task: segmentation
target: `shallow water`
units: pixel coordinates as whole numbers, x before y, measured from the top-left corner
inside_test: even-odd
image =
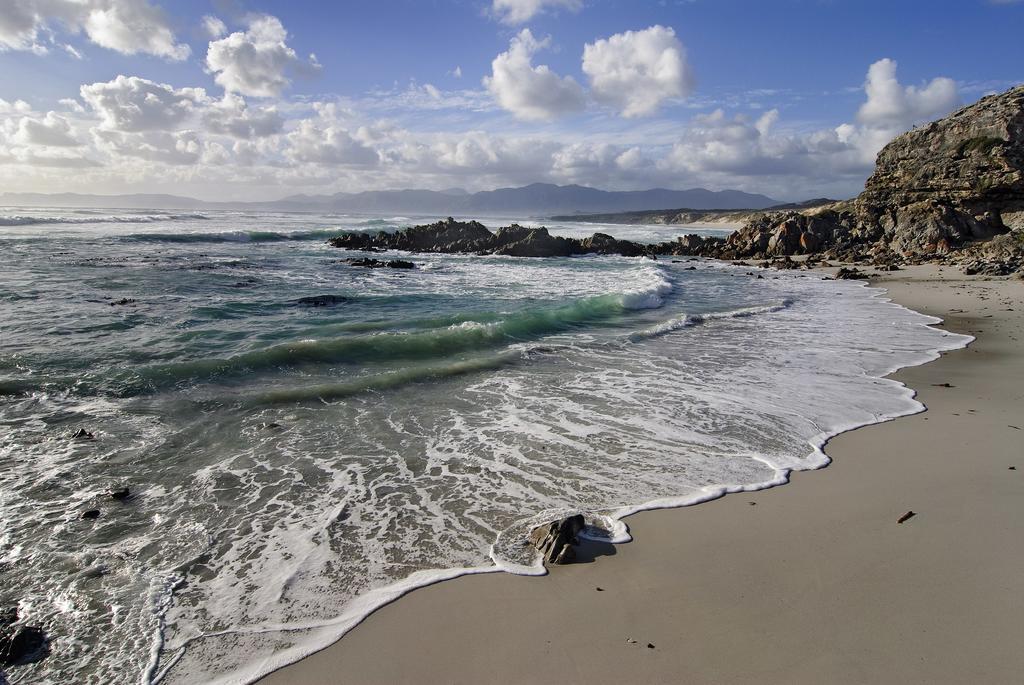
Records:
[[[341,229],[380,230],[416,223],[419,217],[0,209],[0,242],[6,255],[0,277],[0,510],[6,525],[0,535],[1,599],[46,626],[53,640],[49,659],[8,672],[11,682],[243,682],[334,639],[375,605],[405,588],[470,568],[537,572],[536,558],[520,541],[532,522],[575,511],[621,538],[618,518],[644,503],[679,504],[733,489],[781,482],[787,470],[820,467],[826,460],[817,447],[832,433],[919,409],[907,389],[880,376],[966,342],[927,325],[935,321],[888,303],[864,285],[768,271],[758,280],[745,269],[706,262],[593,257],[541,260],[415,254],[413,272],[357,269],[339,261],[352,255],[324,243]],[[622,238],[659,241],[690,231],[658,226],[596,227]],[[330,307],[300,307],[297,299],[320,294],[345,299]],[[588,236],[593,225],[558,224],[554,233]],[[114,502],[105,491],[130,486],[133,499]],[[68,438],[81,427],[95,433],[94,441]],[[99,520],[80,520],[82,510],[100,508]]]

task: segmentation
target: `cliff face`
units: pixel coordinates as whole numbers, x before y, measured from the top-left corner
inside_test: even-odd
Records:
[[[855,210],[860,222],[876,224],[883,229],[885,237],[898,252],[942,252],[974,239],[986,239],[1014,228],[1024,228],[1024,89],[1023,85],[999,95],[989,96],[945,118],[899,136],[878,154],[875,171],[866,183],[864,192],[857,198]]]
[[[1016,229],[1024,230],[1024,85],[983,99],[943,119],[901,135],[884,147],[877,157],[876,168],[857,199],[803,212],[766,213],[754,218],[729,238],[719,256],[756,258],[825,252],[828,257],[847,258],[852,255],[882,252],[917,258],[944,254]]]

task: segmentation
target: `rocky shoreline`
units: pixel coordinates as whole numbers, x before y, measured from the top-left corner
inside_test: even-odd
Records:
[[[1023,85],[999,95],[991,95],[947,117],[897,137],[882,149],[864,191],[856,199],[823,205],[812,202],[810,208],[755,213],[744,226],[724,239],[693,234],[657,244],[634,243],[597,232],[585,240],[552,236],[546,228],[529,228],[513,224],[492,232],[477,221],[459,222],[453,218],[392,233],[348,233],[329,240],[331,246],[355,250],[380,250],[544,257],[598,254],[632,256],[697,256],[727,260],[765,260],[762,265],[789,268],[833,262],[875,265],[889,270],[929,262],[959,266],[967,273],[1000,276],[1024,273],[1024,89]],[[797,256],[807,259],[798,263],[790,258]]]

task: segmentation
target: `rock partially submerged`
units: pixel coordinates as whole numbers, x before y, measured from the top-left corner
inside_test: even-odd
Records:
[[[585,527],[585,519],[580,513],[560,520],[554,521],[536,528],[530,534],[530,542],[541,553],[545,563],[562,564],[568,564],[576,559],[574,546],[579,544],[578,535]]]
[[[415,263],[405,260],[380,260],[372,258],[353,258],[344,261],[351,266],[367,268],[413,269],[415,268]]]
[[[13,607],[0,609],[0,665],[9,666],[36,661],[46,656],[46,635],[42,628],[35,626],[18,625],[19,618],[17,609]]]
[[[516,224],[500,228],[494,234],[477,221],[460,222],[450,217],[442,221],[408,228],[396,232],[360,233],[346,233],[330,240],[331,246],[353,250],[400,250],[412,252],[459,254],[489,254],[526,257],[548,257],[593,254],[611,254],[634,256],[651,253],[651,247],[628,241],[618,240],[611,236],[599,233],[582,240],[551,235],[545,227],[526,227]],[[380,260],[360,260],[376,262]]]
[[[869,278],[868,274],[856,268],[841,267],[835,275],[835,279],[840,280],[865,280]]]
[[[295,302],[298,306],[317,307],[327,307],[346,302],[348,298],[343,296],[331,295],[318,295],[299,298]]]

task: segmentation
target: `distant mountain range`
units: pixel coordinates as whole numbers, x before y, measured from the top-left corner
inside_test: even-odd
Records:
[[[761,209],[780,204],[777,200],[762,195],[733,190],[712,191],[700,188],[685,190],[654,189],[641,191],[608,191],[576,185],[561,186],[537,183],[522,187],[470,193],[458,188],[441,191],[419,190],[395,190],[325,195],[296,195],[269,202],[208,202],[186,197],[158,194],[106,195],[19,193],[0,193],[0,205],[25,206],[144,209],[247,209],[251,210],[351,212],[362,213],[394,212],[424,214],[446,214],[470,216],[522,214],[531,216],[648,210],[684,207],[695,209]]]

